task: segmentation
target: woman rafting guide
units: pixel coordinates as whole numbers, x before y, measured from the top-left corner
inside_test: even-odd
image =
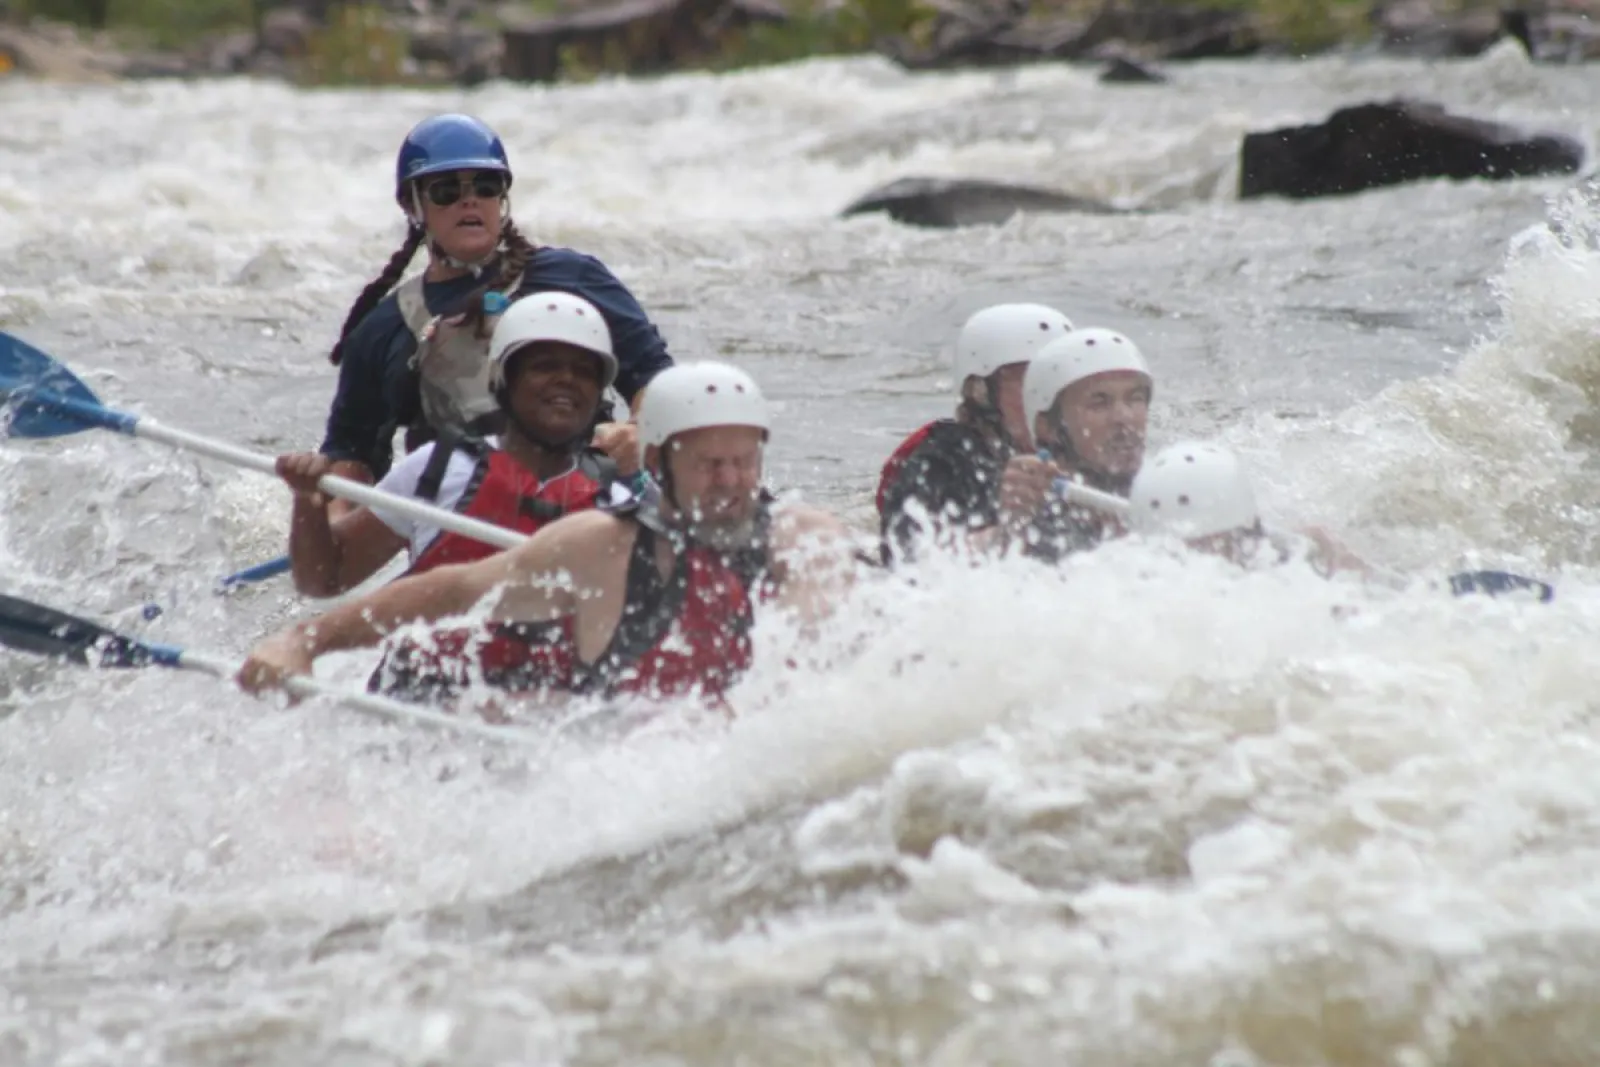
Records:
[[[503,435],[479,441],[448,429],[398,462],[379,483],[381,491],[425,501],[529,536],[559,516],[603,503],[622,503],[629,492],[614,481],[617,464],[585,443],[605,389],[616,379],[617,364],[605,322],[596,306],[567,292],[553,291],[519,297],[496,323],[491,342],[489,389],[506,426]],[[290,556],[297,590],[304,595],[331,597],[359,585],[409,545],[412,575],[445,564],[480,558],[497,549],[480,541],[387,511],[362,507],[331,521],[317,483],[329,472],[331,460],[318,452],[279,457],[278,471],[296,495],[290,537]]]
[[[405,427],[407,452],[447,428],[479,435],[500,430],[503,421],[488,388],[488,343],[496,320],[515,295],[557,289],[581,296],[599,310],[609,330],[618,367],[614,385],[635,411],[647,381],[673,363],[661,336],[627,288],[598,260],[570,249],[534,246],[521,233],[509,214],[513,172],[500,137],[478,118],[446,113],[423,120],[406,135],[397,155],[394,195],[409,225],[404,243],[352,305],[329,358],[341,371],[320,451],[335,462],[331,472],[369,483],[389,471],[394,431]],[[611,423],[595,429],[595,444],[615,457],[624,475],[636,470],[636,433],[631,423]],[[402,282],[402,275],[424,245],[429,256],[426,270]],[[336,501],[329,506],[337,516],[351,507]]]

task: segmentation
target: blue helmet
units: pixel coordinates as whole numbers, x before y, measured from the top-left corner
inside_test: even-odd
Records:
[[[442,114],[423,120],[408,133],[399,151],[396,169],[396,196],[403,201],[407,183],[425,175],[458,170],[487,170],[504,172],[509,187],[513,175],[500,137],[480,120],[463,114]]]

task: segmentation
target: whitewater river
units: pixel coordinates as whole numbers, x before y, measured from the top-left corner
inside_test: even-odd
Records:
[[[877,466],[903,433],[952,406],[947,344],[964,315],[993,300],[1039,300],[1134,337],[1157,370],[1152,445],[1186,434],[1220,438],[1248,459],[1273,524],[1326,526],[1411,588],[1325,582],[1296,567],[1243,577],[1148,548],[1117,545],[1054,572],[1020,562],[863,587],[815,657],[782,672],[787,634],[767,628],[731,727],[668,708],[655,726],[613,745],[565,728],[519,750],[375,722],[323,702],[284,708],[198,674],[89,671],[0,654],[0,1063],[20,1065],[1021,1065],[1249,1067],[1591,1065],[1600,1060],[1599,540],[1600,213],[1575,180],[1422,184],[1309,204],[1234,200],[1240,135],[1405,92],[1466,112],[1600,140],[1600,81],[1591,69],[1536,68],[1504,49],[1470,62],[1219,63],[1179,68],[1170,87],[1114,87],[1070,68],[911,77],[878,60],[829,61],[727,76],[435,92],[304,92],[252,81],[76,87],[0,81],[0,325],[60,357],[112,404],[266,452],[316,446],[336,375],[324,356],[350,301],[402,236],[389,185],[399,137],[434,110],[474,111],[504,133],[516,167],[515,212],[531,236],[597,253],[637,292],[680,358],[718,356],[748,367],[778,404],[771,479],[868,527]],[[213,580],[282,550],[288,494],[270,479],[106,433],[0,445],[0,589],[227,656],[310,608],[280,580],[222,599]],[[874,184],[910,174],[1013,178],[1149,209],[1129,216],[1023,218],[1002,227],[934,233],[836,213]],[[1471,566],[1505,567],[1556,581],[1553,605],[1449,598],[1439,579]],[[331,660],[328,678],[358,686],[371,656]]]

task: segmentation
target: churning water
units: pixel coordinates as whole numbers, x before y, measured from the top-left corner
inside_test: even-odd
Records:
[[[903,433],[952,406],[946,346],[966,313],[995,300],[1039,300],[1134,337],[1158,371],[1152,447],[1184,435],[1216,436],[1247,458],[1275,525],[1322,524],[1410,587],[1323,581],[1298,566],[1247,575],[1125,543],[1051,570],[1018,561],[867,584],[843,610],[817,661],[780,671],[789,636],[769,628],[731,726],[678,712],[606,746],[563,731],[523,751],[375,723],[319,702],[284,708],[207,678],[154,670],[116,673],[0,658],[0,1062],[11,1064],[591,1064],[1582,1065],[1600,1056],[1600,889],[1598,475],[1588,460],[1600,430],[1600,211],[1573,180],[1423,184],[1308,204],[1233,200],[1239,135],[1397,93],[1597,140],[1600,84],[1586,68],[1537,68],[1506,48],[1466,63],[1322,60],[1188,65],[1169,87],[1114,87],[1067,67],[912,77],[876,60],[823,61],[741,74],[451,92],[310,92],[250,81],[93,87],[0,83],[0,324],[63,359],[111,404],[267,452],[316,446],[336,375],[324,355],[350,301],[402,237],[388,185],[398,138],[428,112],[467,109],[503,132],[517,168],[514,210],[530,235],[598,254],[635,290],[680,358],[719,357],[747,366],[779,405],[772,478],[869,529],[876,468]],[[214,579],[282,551],[288,495],[271,480],[119,437],[87,435],[0,448],[0,588],[176,642],[237,654],[268,629],[311,609],[279,581],[220,599]],[[868,187],[905,174],[1014,178],[1147,209],[1134,215],[1018,218],[1003,227],[932,233],[836,212]],[[1466,566],[1502,566],[1555,580],[1555,603],[1450,599],[1439,579]],[[350,655],[327,672],[357,685],[372,657]]]

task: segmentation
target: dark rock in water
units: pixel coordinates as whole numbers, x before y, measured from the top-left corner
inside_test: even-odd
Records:
[[[898,180],[868,193],[844,209],[841,217],[882,211],[901,223],[933,228],[943,228],[1002,223],[1020,211],[1036,212],[1108,214],[1117,213],[1117,209],[1098,201],[1040,188],[978,180],[910,177]]]
[[[1500,124],[1449,114],[1436,104],[1399,100],[1339,109],[1325,123],[1247,134],[1240,147],[1240,199],[1274,195],[1297,198],[1337,195],[1428,178],[1482,178],[1494,180],[1576,172],[1583,162],[1583,146],[1573,138],[1551,134],[1533,134]]]
[[[719,55],[728,43],[759,22],[784,22],[788,15],[778,0],[623,0],[607,5],[581,9],[502,29],[501,75],[512,81],[545,82],[556,80],[569,62],[591,70],[616,70],[638,75],[685,68]]]
[[[1156,69],[1131,58],[1123,56],[1113,56],[1098,79],[1101,83],[1124,84],[1158,84],[1167,82],[1168,78]]]

